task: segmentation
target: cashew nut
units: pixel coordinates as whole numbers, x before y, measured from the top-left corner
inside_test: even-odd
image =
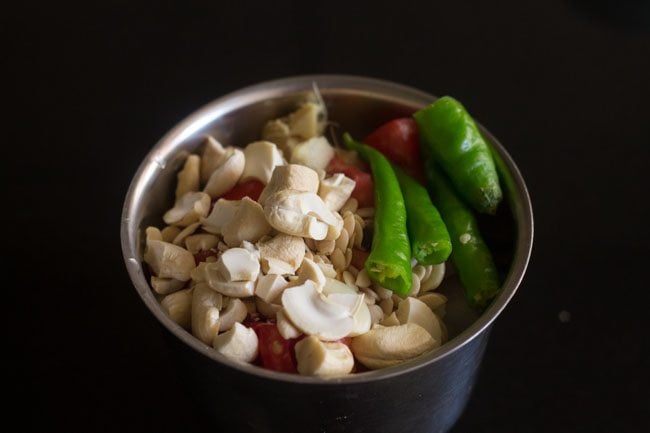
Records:
[[[274,143],[267,141],[257,141],[247,145],[244,150],[246,163],[241,177],[243,182],[250,179],[257,179],[268,185],[275,167],[285,164],[282,154]]]
[[[232,220],[241,203],[241,200],[228,200],[220,198],[215,204],[209,215],[201,220],[202,228],[209,233],[217,234],[221,234],[224,226]]]
[[[191,326],[191,312],[193,288],[188,288],[170,294],[164,297],[161,302],[161,307],[173,321],[182,327],[189,330]]]
[[[207,194],[200,192],[188,192],[178,200],[176,202],[174,207],[166,212],[163,216],[163,220],[169,225],[186,226],[198,221],[201,218],[207,216],[210,206],[210,198]]]
[[[214,291],[206,283],[200,283],[194,286],[194,291],[192,296],[191,317],[191,330],[193,335],[206,344],[211,344],[214,338],[218,333],[220,325],[219,310],[222,304],[222,295]]]
[[[319,187],[318,194],[329,209],[333,211],[339,211],[348,200],[357,183],[340,172],[329,177],[322,180]]]
[[[436,347],[440,345],[442,333],[438,319],[428,306],[423,302],[415,298],[409,297],[401,301],[396,312],[396,315],[401,324],[410,323],[418,324],[428,332],[436,342]]]
[[[299,329],[296,328],[286,316],[281,308],[276,314],[276,323],[278,331],[283,338],[288,339],[298,338],[302,333]]]
[[[177,175],[177,184],[175,196],[177,200],[184,196],[187,192],[195,192],[199,190],[200,176],[200,156],[192,154],[188,156],[182,170]]]
[[[259,276],[255,289],[255,295],[268,303],[273,302],[279,298],[284,289],[288,286],[288,282],[280,275],[274,274]]]
[[[275,193],[284,189],[291,189],[299,191],[316,193],[319,189],[319,178],[317,173],[310,168],[302,165],[292,164],[280,166],[275,167],[275,168],[268,183],[260,195],[258,202],[263,206],[265,205],[267,198]]]
[[[279,231],[287,234],[320,240],[324,239],[335,240],[340,234],[343,224],[343,220],[339,214],[328,209],[317,194],[286,189],[272,195],[267,199],[264,211],[267,220],[272,227]]]
[[[348,346],[340,342],[322,342],[315,336],[310,336],[296,343],[295,348],[298,372],[303,375],[310,375],[324,377],[338,376],[347,374],[351,372],[354,365],[354,358]]]
[[[144,256],[144,260],[151,268],[154,274],[160,278],[173,278],[181,281],[185,281],[189,280],[191,271],[196,267],[193,255],[188,251],[178,246],[166,242],[155,240],[148,240]]]
[[[204,192],[213,198],[219,197],[234,187],[240,179],[244,171],[245,163],[245,158],[244,153],[239,149],[232,147],[228,147],[226,152],[220,160],[217,168],[213,171],[204,188]]]
[[[201,183],[206,183],[212,174],[219,166],[223,157],[226,152],[221,144],[211,136],[206,136],[203,145],[203,151],[201,159]]]
[[[305,244],[302,237],[293,236],[281,233],[266,242],[260,242],[258,246],[260,253],[260,257],[263,271],[267,274],[293,274],[303,261],[305,250]]]
[[[256,359],[258,352],[258,339],[254,330],[246,327],[239,323],[234,323],[233,327],[228,331],[214,337],[213,346],[220,354],[239,362],[251,362]]]
[[[200,233],[191,235],[185,238],[185,245],[188,251],[194,254],[198,253],[200,251],[206,251],[211,249],[216,248],[219,242],[219,238],[211,234],[204,233]]]
[[[152,275],[150,282],[152,287],[157,293],[161,295],[165,295],[176,292],[181,289],[185,286],[186,282],[170,278],[160,278]]]
[[[290,161],[293,164],[299,164],[304,165],[317,171],[324,171],[332,158],[334,157],[334,151],[332,147],[325,137],[321,136],[311,138],[297,145],[292,149]]]
[[[391,366],[416,357],[436,347],[436,342],[424,328],[414,323],[408,323],[399,326],[383,327],[378,325],[366,333],[352,339],[351,348],[357,360],[370,369],[376,369]]]
[[[255,281],[259,273],[260,269],[259,261],[247,250],[243,248],[232,248],[227,250],[221,255],[216,263],[216,268],[225,281]]]
[[[230,221],[226,223],[222,226],[222,230],[224,241],[228,246],[239,246],[243,241],[256,242],[271,231],[271,227],[266,220],[262,207],[256,202],[248,197],[244,197],[240,203]]]
[[[220,324],[219,327],[219,331],[226,331],[232,328],[235,323],[241,322],[247,317],[248,311],[245,304],[239,299],[234,298],[229,300],[227,305],[225,309],[221,314]]]

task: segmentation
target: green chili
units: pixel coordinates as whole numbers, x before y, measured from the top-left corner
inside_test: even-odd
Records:
[[[479,212],[493,214],[502,198],[502,194],[498,177],[489,147],[479,131],[475,122],[459,101],[448,96],[439,99],[432,104],[414,114],[420,133],[422,146],[430,151],[451,180],[459,194],[474,208]]]
[[[480,309],[485,308],[501,289],[497,271],[492,256],[479,231],[476,220],[472,212],[456,195],[448,181],[448,180],[431,157],[425,159],[425,173],[432,196],[446,224],[451,238],[452,246],[451,260],[456,268],[468,302],[473,307]]]
[[[412,256],[421,264],[429,265],[442,263],[447,260],[452,250],[452,246],[446,226],[436,208],[433,204],[427,191],[422,185],[398,167],[393,165],[404,199],[407,216],[407,227],[411,246]]]
[[[406,224],[406,210],[403,196],[396,176],[388,160],[379,152],[373,148],[362,143],[357,142],[346,132],[343,136],[346,147],[359,153],[361,157],[369,163],[373,174],[375,207],[374,228],[371,251],[365,263],[365,268],[371,280],[379,285],[392,291],[400,296],[405,297],[411,289],[412,283],[412,274],[410,262],[410,246]]]

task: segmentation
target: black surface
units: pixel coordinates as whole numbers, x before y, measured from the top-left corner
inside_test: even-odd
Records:
[[[506,145],[528,181],[536,218],[536,238],[532,260],[522,288],[495,325],[475,391],[467,410],[452,432],[647,431],[650,427],[648,309],[650,122],[650,31],[648,2],[566,2],[554,0],[532,4],[521,2],[441,2],[419,7],[393,3],[369,5],[295,2],[254,5],[243,2],[104,2],[98,5],[33,2],[2,13],[4,107],[8,112],[1,175],[6,192],[1,221],[10,238],[5,252],[4,315],[5,352],[10,415],[42,431],[205,431],[210,429],[184,393],[158,326],[132,290],[121,258],[119,232],[121,206],[129,181],[146,152],[171,126],[204,103],[246,85],[278,77],[308,73],[345,73],[374,76],[408,84],[438,95],[453,94]],[[570,322],[560,322],[559,312],[570,312]]]

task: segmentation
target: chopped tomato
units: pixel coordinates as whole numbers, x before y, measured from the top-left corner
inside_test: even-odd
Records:
[[[247,196],[251,199],[257,201],[265,185],[258,180],[249,180],[237,185],[227,192],[220,197],[229,200],[239,200]]]
[[[342,173],[356,182],[356,186],[351,195],[359,202],[359,207],[371,207],[374,203],[374,183],[371,175],[355,166],[345,162],[336,156],[334,156],[330,161],[326,170],[329,173]]]
[[[351,263],[356,269],[360,270],[364,269],[365,263],[369,255],[369,252],[364,251],[357,249],[353,249],[352,252],[352,258]]]
[[[414,119],[410,118],[399,118],[390,121],[382,125],[365,138],[363,142],[377,149],[389,159],[401,167],[412,176],[421,181],[423,177],[418,128]]]
[[[297,363],[294,350],[295,344],[303,338],[285,340],[280,334],[275,323],[256,322],[251,324],[251,328],[256,332],[259,342],[259,356],[263,367],[271,370],[290,373],[297,373]]]

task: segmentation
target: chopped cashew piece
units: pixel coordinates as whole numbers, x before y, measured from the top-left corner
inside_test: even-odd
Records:
[[[323,294],[328,295],[339,293],[346,294],[352,294],[354,295],[358,294],[358,290],[354,287],[349,285],[334,278],[327,277],[325,284],[322,290]]]
[[[206,251],[211,249],[216,248],[219,242],[219,238],[214,235],[206,233],[200,233],[198,234],[194,234],[186,237],[184,242],[187,250],[193,254],[195,254],[202,250]]]
[[[213,198],[219,197],[234,187],[238,182],[242,176],[246,162],[244,154],[241,150],[233,147],[228,147],[226,152],[220,160],[218,166],[210,176],[204,188],[204,192]]]
[[[322,134],[325,126],[325,114],[322,106],[313,102],[309,102],[304,104],[297,110],[288,116],[288,124],[291,136],[297,137],[303,140],[306,140],[318,136]]]
[[[284,165],[285,163],[280,152],[274,143],[267,141],[257,141],[247,145],[244,150],[246,163],[241,177],[242,181],[253,179],[259,180],[265,184],[269,183],[273,172],[276,166]]]
[[[288,155],[297,143],[296,139],[291,137],[289,127],[283,119],[276,119],[268,122],[265,125],[262,132],[262,140],[269,141],[277,145],[279,149]]]
[[[153,288],[158,294],[165,295],[175,292],[179,290],[185,286],[186,282],[170,278],[160,278],[152,275],[151,280],[151,284]]]
[[[421,292],[433,290],[437,288],[441,283],[444,278],[445,274],[445,262],[435,265],[433,265],[431,273],[426,280],[422,281],[421,286]]]
[[[341,173],[336,173],[330,177],[322,180],[319,187],[318,194],[329,209],[333,211],[339,211],[350,197],[352,192],[355,188],[356,182]]]
[[[371,319],[371,327],[377,324],[381,321],[382,321],[384,315],[382,309],[377,305],[369,305],[368,308],[370,313]]]
[[[266,318],[271,319],[276,318],[277,313],[282,309],[282,306],[274,303],[269,303],[258,297],[254,297],[255,304],[259,313]]]
[[[319,266],[313,261],[305,257],[297,273],[298,278],[291,283],[290,286],[295,286],[303,284],[307,280],[314,282],[318,291],[322,291],[323,288],[326,282],[326,278],[323,272]]]
[[[201,161],[201,183],[206,183],[212,174],[219,166],[223,157],[226,152],[221,144],[211,136],[205,136],[204,145]]]
[[[196,222],[189,225],[179,232],[172,242],[174,245],[181,246],[183,245],[186,238],[194,233],[199,227],[201,223],[200,222]]]
[[[225,309],[221,314],[220,324],[219,327],[219,331],[226,331],[232,328],[236,323],[241,322],[245,319],[248,313],[247,307],[244,302],[239,299],[230,299]]]
[[[154,240],[148,240],[144,256],[144,260],[151,268],[156,277],[163,278],[173,278],[181,281],[185,281],[189,280],[191,271],[196,267],[193,255],[188,251],[178,246],[166,242]]]
[[[224,295],[236,298],[241,298],[251,296],[254,294],[255,281],[227,281],[219,270],[220,267],[217,261],[212,263],[206,263],[202,266],[198,266],[203,270],[202,275],[196,275],[195,281],[206,281],[211,288]]]
[[[239,246],[243,241],[256,242],[271,231],[271,227],[267,222],[262,207],[256,202],[248,197],[244,197],[240,203],[231,220],[222,226],[222,230],[224,241],[228,246]]]
[[[235,323],[230,330],[215,337],[213,343],[213,348],[223,355],[233,360],[240,362],[251,362],[256,359],[258,352],[258,339],[255,331],[239,323]]]
[[[421,301],[427,305],[431,310],[435,310],[443,306],[447,303],[447,297],[439,293],[427,293],[416,298]]]
[[[397,317],[401,324],[414,323],[425,329],[432,337],[436,342],[436,347],[440,345],[442,333],[438,319],[428,306],[423,302],[415,298],[409,297],[401,301],[396,312]]]
[[[153,240],[163,241],[163,237],[162,233],[158,228],[151,226],[150,226],[145,229],[145,237],[146,241]]]
[[[376,369],[391,366],[416,357],[436,347],[436,342],[426,330],[414,323],[408,323],[399,326],[383,327],[377,327],[364,334],[352,339],[351,348],[357,360],[370,369]]]
[[[400,324],[399,320],[398,320],[395,312],[390,313],[392,314],[386,315],[385,315],[383,319],[379,322],[379,324],[386,327],[395,326],[399,326]]]
[[[173,321],[182,327],[189,330],[191,326],[191,313],[193,288],[188,288],[168,295],[163,298],[161,302],[161,306],[163,310]]]
[[[268,303],[271,303],[279,298],[283,291],[288,286],[288,282],[280,275],[274,274],[259,276],[255,289],[255,295]]]
[[[314,137],[297,145],[292,149],[290,161],[293,164],[299,164],[304,165],[318,171],[324,171],[334,155],[334,151],[332,147],[325,137],[321,136],[317,137]]]
[[[207,194],[200,192],[189,192],[175,202],[175,206],[164,214],[163,219],[168,225],[186,226],[198,221],[200,218],[204,217],[208,214],[210,207],[210,198]]]
[[[351,372],[354,365],[354,358],[348,346],[340,342],[322,342],[315,336],[310,336],[298,342],[295,346],[295,351],[297,362],[297,369],[300,374],[324,377],[338,376],[347,374]]]
[[[194,286],[194,290],[192,298],[191,315],[191,330],[193,335],[206,344],[211,344],[214,338],[218,333],[220,325],[219,309],[222,304],[222,295],[214,291],[206,283],[200,283]]]
[[[264,211],[267,220],[272,227],[281,232],[292,235],[310,238],[317,240],[335,240],[339,236],[343,226],[343,220],[339,214],[328,209],[319,196],[313,193],[286,189],[272,195],[267,199]]]
[[[304,259],[305,249],[305,245],[304,240],[300,237],[280,233],[268,241],[260,242],[258,246],[260,254],[262,269],[266,274],[293,274],[298,268]]]
[[[199,190],[200,180],[200,157],[197,155],[189,155],[186,160],[182,170],[177,175],[176,200],[181,199],[187,192],[195,192]]]
[[[277,166],[274,170],[270,180],[260,195],[258,201],[263,207],[268,197],[279,191],[286,189],[290,189],[300,191],[317,193],[319,189],[319,178],[317,173],[312,169],[305,166],[294,164],[287,164],[289,165]]]
[[[329,301],[323,294],[319,293],[314,283],[308,280],[303,285],[285,289],[282,295],[282,303],[286,315],[297,328],[309,335],[315,335],[324,340],[336,340],[344,337],[350,333],[354,327],[354,309],[336,302]]]
[[[180,227],[175,226],[171,225],[170,226],[166,226],[161,232],[162,236],[162,240],[166,242],[173,243],[173,241],[176,237],[181,231]]]
[[[302,334],[290,321],[286,316],[284,312],[280,309],[276,314],[276,322],[278,330],[281,336],[286,339],[298,338]]]
[[[214,205],[214,206],[207,218],[202,219],[202,228],[206,231],[215,234],[222,234],[223,227],[232,220],[241,204],[242,200],[233,200],[219,199]]]
[[[259,261],[247,250],[243,248],[232,248],[227,250],[221,255],[216,263],[217,270],[224,279],[229,282],[236,281],[253,281],[257,279],[260,269]]]

